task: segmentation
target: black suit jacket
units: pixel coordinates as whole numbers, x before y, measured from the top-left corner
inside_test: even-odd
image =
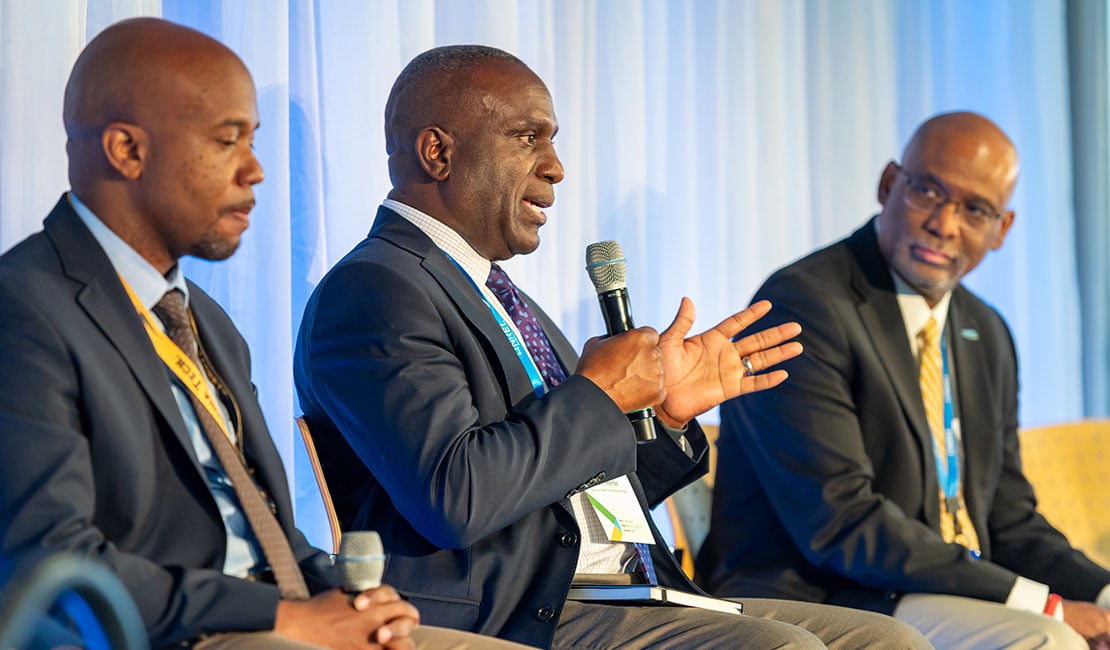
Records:
[[[889,272],[879,250],[873,224],[869,222],[848,238],[772,274],[754,298],[771,300],[775,308],[759,328],[795,319],[803,325],[804,355],[783,365],[791,377],[778,388],[732,401],[721,407],[720,467],[715,488],[711,533],[698,560],[699,580],[716,594],[784,597],[892,611],[900,594],[918,592],[953,594],[1004,602],[1018,574],[1045,583],[1066,598],[1091,601],[1110,580],[1110,574],[1077,551],[1035,511],[1034,493],[1021,472],[1018,442],[1018,387],[1015,351],[1008,328],[998,313],[960,285],[953,292],[946,326],[954,360],[963,443],[963,480],[968,510],[982,543],[982,560],[975,560],[963,549],[940,538],[938,483],[916,368]]]
[[[118,575],[135,600],[154,646],[167,645],[210,632],[271,629],[279,596],[277,587],[223,575],[226,531],[185,428],[167,370],[155,351],[107,256],[63,196],[38,232],[0,257],[0,557],[5,573],[22,561],[53,551],[71,551],[103,561]],[[326,555],[310,547],[295,528],[283,464],[270,438],[250,380],[248,348],[222,309],[197,287],[190,284],[191,305],[203,344],[240,406],[246,455],[260,485],[275,499],[278,516],[314,592],[336,582]]]
[[[697,425],[687,433],[696,453],[691,460],[664,434],[654,443],[637,446],[627,419],[594,383],[575,375],[538,400],[520,362],[470,280],[424,233],[395,213],[381,208],[369,236],[323,278],[307,305],[295,356],[295,378],[303,410],[311,425],[345,526],[380,531],[388,556],[385,579],[418,604],[425,622],[499,636],[535,646],[549,645],[576,566],[581,534],[565,497],[583,486],[628,474],[645,508],[706,471],[705,439]],[[657,533],[653,554],[661,582],[693,589]],[[575,369],[576,354],[551,320],[529,300],[568,374]]]

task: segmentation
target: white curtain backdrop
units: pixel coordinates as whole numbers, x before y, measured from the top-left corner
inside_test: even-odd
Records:
[[[0,0],[0,251],[33,232],[67,185],[61,112],[63,86],[76,53],[105,25],[133,15],[160,15],[212,34],[241,55],[255,76],[263,126],[256,145],[267,174],[242,248],[230,261],[216,264],[187,260],[186,272],[225,306],[252,346],[254,376],[274,436],[290,469],[302,525],[318,543],[326,539],[314,486],[290,420],[296,409],[291,377],[292,342],[307,295],[326,269],[363,237],[388,186],[381,114],[392,81],[409,58],[435,45],[476,41],[516,53],[547,81],[562,128],[555,143],[567,171],[537,253],[507,264],[514,280],[539,300],[578,345],[603,329],[594,294],[582,270],[584,245],[600,239],[618,239],[630,260],[630,283],[637,323],[665,327],[684,294],[694,299],[701,329],[744,306],[765,276],[785,263],[851,232],[875,211],[878,175],[921,119],[940,111],[969,108],[989,115],[1014,138],[1022,159],[1022,177],[1012,204],[1019,215],[1004,250],[989,256],[967,282],[1009,318],[1022,360],[1023,420],[1033,424],[1083,415],[1072,194],[1065,13],[1061,0],[900,1],[896,0],[484,0],[206,0]]]

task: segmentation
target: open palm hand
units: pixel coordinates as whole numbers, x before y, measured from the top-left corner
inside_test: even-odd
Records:
[[[729,317],[704,333],[685,338],[694,323],[695,310],[692,301],[684,297],[674,321],[660,336],[659,345],[661,350],[666,398],[655,410],[667,426],[680,428],[696,416],[733,397],[774,387],[787,379],[787,371],[779,369],[761,372],[802,353],[801,343],[789,341],[801,332],[800,324],[792,322],[766,329],[733,341],[735,336],[768,313],[772,307],[769,301],[760,301]],[[751,365],[752,373],[744,365],[745,356]]]

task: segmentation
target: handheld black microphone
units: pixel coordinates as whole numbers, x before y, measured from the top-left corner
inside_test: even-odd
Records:
[[[342,578],[343,590],[349,593],[357,593],[380,586],[385,567],[385,554],[379,534],[374,531],[347,531],[342,535],[339,555],[337,561]]]
[[[614,240],[595,242],[586,247],[586,269],[597,292],[598,298],[608,335],[612,336],[635,328],[626,283],[627,263],[620,245]],[[649,442],[655,439],[655,413],[651,407],[626,414],[634,429],[637,442],[642,443]]]

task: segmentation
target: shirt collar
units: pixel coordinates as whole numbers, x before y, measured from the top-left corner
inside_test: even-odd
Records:
[[[930,307],[924,296],[912,288],[892,267],[889,271],[894,282],[896,295],[903,319],[906,332],[913,350],[917,353],[917,336],[930,317],[934,318],[940,331],[944,331],[952,293],[951,291],[945,293],[934,307]]]
[[[492,263],[472,248],[460,234],[439,220],[411,206],[392,199],[385,199],[382,205],[400,215],[427,235],[434,244],[453,258],[478,286],[484,286],[490,273]]]
[[[175,265],[165,277],[106,225],[80,200],[74,192],[70,191],[68,195],[72,206],[79,217],[105,252],[116,272],[131,288],[140,301],[149,309],[153,308],[167,291],[174,289],[180,290],[185,295],[185,304],[188,305],[189,297],[188,287],[179,265]]]

